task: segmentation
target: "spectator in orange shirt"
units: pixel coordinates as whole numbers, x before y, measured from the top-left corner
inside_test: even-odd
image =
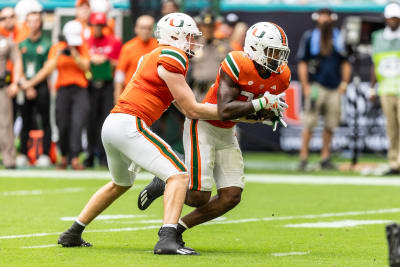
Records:
[[[148,15],[143,15],[138,18],[134,30],[137,36],[123,45],[119,58],[114,80],[115,86],[114,101],[117,101],[118,98],[136,70],[139,59],[144,55],[150,52],[157,47],[157,40],[154,38],[152,36],[154,25],[154,18]]]
[[[214,34],[216,39],[222,39],[226,38],[230,40],[230,45],[234,51],[243,51],[243,47],[246,33],[248,27],[246,23],[240,21],[240,19],[238,15],[234,13],[229,13],[224,16],[223,22],[218,25]]]
[[[5,37],[9,37],[13,39],[17,43],[22,41],[27,38],[29,34],[29,30],[27,26],[23,23],[17,23],[15,12],[13,8],[11,7],[7,7],[2,9],[1,14],[1,18],[3,21],[2,26],[0,26],[0,34],[4,36]]]
[[[58,73],[56,84],[57,91],[56,106],[56,122],[59,132],[59,140],[58,144],[60,148],[62,156],[61,162],[58,168],[65,169],[68,165],[68,159],[71,159],[71,167],[74,169],[83,169],[83,167],[79,162],[78,156],[81,151],[81,140],[82,130],[86,123],[89,110],[89,101],[87,89],[88,83],[86,76],[90,69],[89,54],[87,45],[83,42],[82,33],[82,26],[77,20],[67,22],[63,29],[63,34],[66,39],[52,46],[49,53],[48,59],[42,69],[33,78],[28,81],[23,83],[22,87],[27,88],[34,87],[49,76],[53,71],[57,69]]]

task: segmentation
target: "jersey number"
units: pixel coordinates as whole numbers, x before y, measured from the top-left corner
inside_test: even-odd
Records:
[[[248,98],[247,99],[246,101],[248,102],[252,100],[253,100],[254,96],[254,94],[250,92],[245,91],[241,91],[240,94]]]

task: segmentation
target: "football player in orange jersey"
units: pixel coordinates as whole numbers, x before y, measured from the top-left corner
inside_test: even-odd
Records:
[[[189,169],[189,188],[185,202],[189,206],[196,207],[196,209],[180,219],[177,229],[179,242],[183,245],[182,234],[185,230],[218,217],[235,207],[241,201],[241,194],[244,187],[244,167],[242,155],[236,138],[234,125],[239,117],[247,116],[266,107],[277,111],[273,122],[283,122],[281,112],[288,106],[280,100],[290,83],[291,75],[287,62],[289,51],[286,34],[278,25],[267,22],[260,22],[250,27],[247,32],[245,42],[244,52],[236,51],[229,53],[221,65],[216,81],[205,97],[204,103],[216,105],[220,119],[207,121],[187,118],[184,127],[184,135],[185,161]],[[162,194],[165,185],[159,178],[154,178],[152,182],[139,194],[138,205],[141,209],[147,208],[153,200]],[[211,197],[213,182],[215,182],[217,189],[217,195]]]
[[[197,254],[194,250],[180,245],[177,241],[177,225],[184,201],[189,178],[185,164],[179,159],[168,144],[155,134],[149,128],[174,101],[186,116],[193,119],[218,119],[217,107],[210,105],[197,103],[193,94],[185,79],[189,61],[188,56],[193,56],[196,45],[194,37],[201,35],[194,20],[190,16],[180,13],[175,13],[164,16],[158,23],[156,35],[158,35],[159,47],[142,57],[138,64],[138,68],[110,114],[105,121],[102,130],[102,141],[106,152],[109,169],[113,180],[105,185],[94,194],[71,227],[59,236],[58,243],[64,246],[92,246],[83,240],[81,235],[85,227],[113,202],[130,188],[133,184],[137,171],[142,168],[158,176],[167,183],[164,195],[164,213],[163,224],[159,232],[159,240],[154,248],[154,254],[178,254],[193,255]]]

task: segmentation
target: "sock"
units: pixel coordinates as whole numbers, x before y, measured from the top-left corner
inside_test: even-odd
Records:
[[[186,225],[185,221],[184,223],[181,219],[179,219],[178,224],[179,224],[185,228],[185,230],[188,229],[190,228]]]
[[[177,229],[178,224],[163,224],[162,228],[163,227],[172,227],[176,229]]]
[[[84,230],[86,226],[86,225],[82,223],[78,220],[76,220],[68,230],[71,233],[78,234],[82,234],[82,233]]]
[[[177,230],[178,234],[181,234],[188,229],[189,229],[187,225],[180,219],[179,218],[178,227],[177,225]]]

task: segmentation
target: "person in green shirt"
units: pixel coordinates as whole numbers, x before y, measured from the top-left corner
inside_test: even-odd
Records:
[[[385,19],[386,27],[373,33],[372,36],[372,57],[374,65],[371,77],[371,94],[372,98],[379,95],[383,111],[386,118],[386,129],[389,140],[388,155],[390,169],[384,175],[400,175],[400,3],[391,3],[385,7],[384,15]],[[378,91],[376,94],[375,87],[378,82]]]
[[[17,158],[17,165],[28,165],[27,155],[28,149],[27,145],[29,137],[30,130],[35,129],[39,127],[43,129],[44,134],[43,139],[43,153],[36,162],[36,166],[44,167],[50,164],[49,154],[51,143],[50,110],[50,95],[47,82],[46,80],[36,86],[25,89],[21,89],[24,97],[22,103],[19,108],[23,123],[20,137],[21,143],[19,152],[21,153]],[[51,40],[43,35],[42,28],[43,20],[41,12],[37,10],[26,15],[26,23],[30,31],[29,37],[19,44],[19,50],[21,54],[23,73],[23,79],[30,79],[36,75],[38,71],[42,68],[47,58],[51,45]],[[40,115],[39,123],[36,121],[37,115]]]

